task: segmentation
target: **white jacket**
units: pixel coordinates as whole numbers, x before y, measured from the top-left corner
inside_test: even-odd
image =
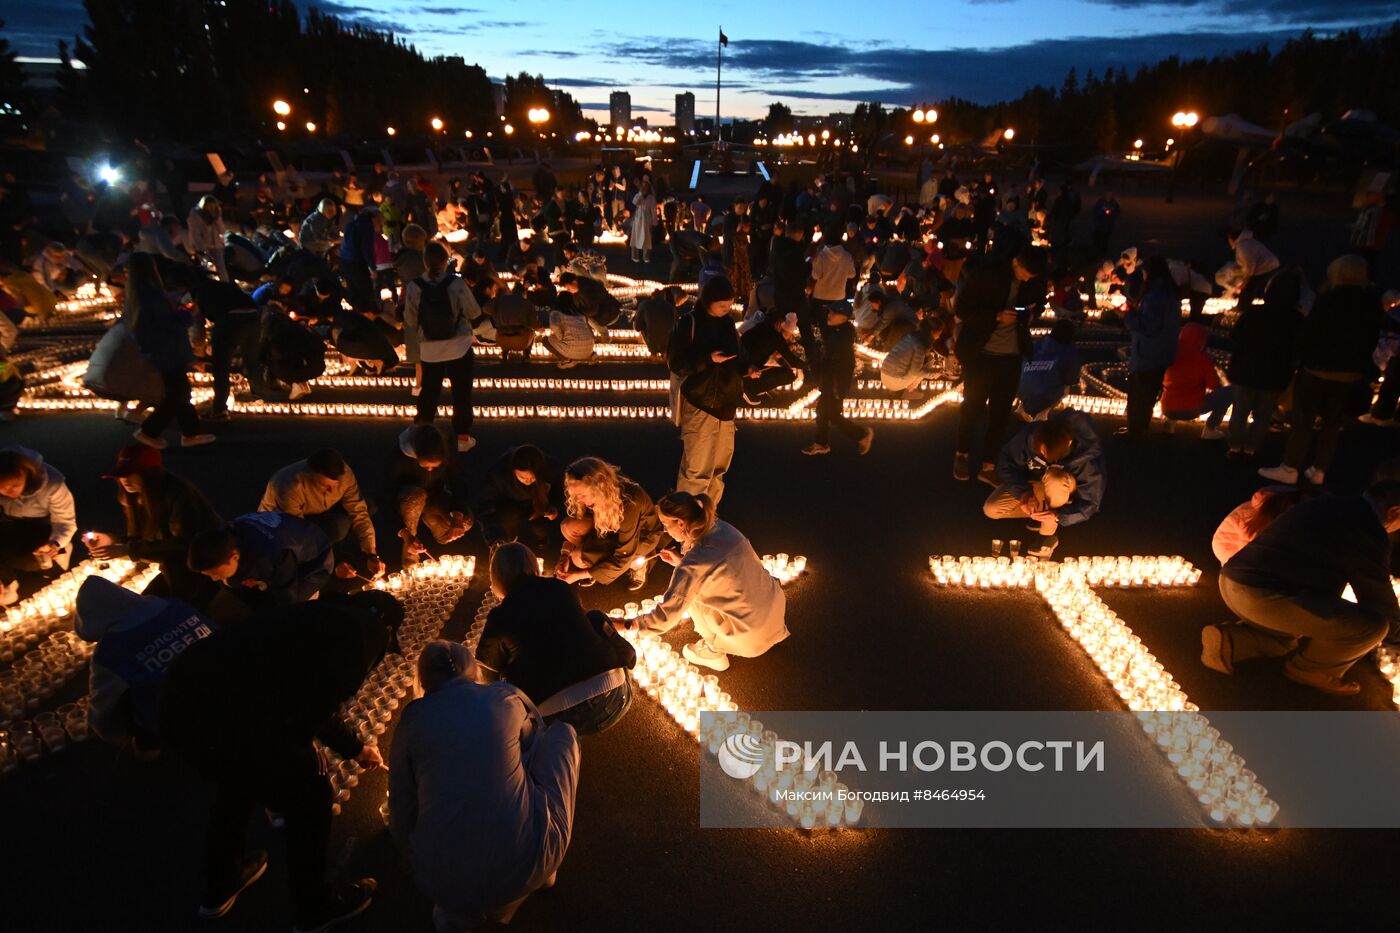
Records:
[[[757,657],[789,636],[785,623],[785,596],[778,582],[767,571],[748,540],[729,523],[717,520],[709,532],[686,552],[674,573],[664,598],[652,613],[639,617],[639,625],[644,631],[665,632],[676,626],[688,610],[698,633],[720,652],[745,657]]]
[[[71,557],[71,543],[77,529],[74,499],[62,474],[50,465],[45,464],[42,455],[27,448],[15,446],[6,449],[19,452],[39,466],[39,476],[26,487],[19,497],[13,498],[0,496],[0,514],[16,519],[46,518],[51,524],[50,541],[63,550],[54,560],[63,569],[68,568]]]

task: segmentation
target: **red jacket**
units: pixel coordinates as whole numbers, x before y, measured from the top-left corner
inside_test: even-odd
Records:
[[[1161,407],[1163,412],[1197,412],[1203,409],[1207,393],[1221,385],[1212,359],[1205,351],[1207,332],[1203,325],[1187,324],[1180,330],[1176,358],[1165,374]]]

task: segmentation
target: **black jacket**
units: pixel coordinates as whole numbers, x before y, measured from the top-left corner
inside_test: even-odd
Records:
[[[521,689],[537,705],[563,689],[615,668],[632,668],[635,663],[635,651],[612,628],[600,613],[586,613],[574,588],[558,579],[532,576],[522,579],[504,601],[490,612],[477,650],[477,661]]]
[[[1014,278],[1009,261],[987,256],[970,258],[962,269],[954,310],[961,323],[955,345],[955,351],[959,359],[965,364],[980,353],[994,332],[997,324],[997,314],[1006,309]],[[1017,325],[1017,341],[1020,354],[1023,358],[1029,358],[1033,348],[1030,332],[1030,322],[1034,309],[1030,309],[1027,313],[1019,314]]]
[[[741,358],[736,329],[729,317],[715,317],[696,309],[678,318],[670,340],[667,357],[669,369],[682,379],[681,394],[690,404],[720,420],[733,421],[743,390],[742,381],[746,366]],[[711,359],[715,351],[734,358],[718,365]]]
[[[537,476],[534,486],[524,486],[515,478],[512,461],[516,448],[508,449],[498,458],[484,478],[478,512],[479,517],[488,527],[496,524],[495,518],[504,508],[530,508],[533,515],[538,515],[553,507],[563,512],[563,490],[562,473],[552,461],[546,459],[544,475]]]
[[[201,532],[219,527],[222,520],[202,492],[186,480],[169,472],[148,471],[143,477],[146,491],[145,496],[150,515],[142,527],[130,528],[127,541],[128,555],[132,560],[153,562],[180,572],[185,568],[190,540]]]
[[[806,287],[811,273],[802,244],[784,236],[774,240],[769,259],[769,271],[774,283],[774,302],[781,313],[794,312],[806,317]]]
[[[339,597],[269,610],[190,645],[169,668],[160,703],[160,733],[168,745],[208,774],[224,767],[247,768],[249,760],[307,746],[316,737],[345,759],[356,757],[363,746],[337,712],[339,706],[353,695],[393,641],[385,617],[369,610],[372,603],[360,597]]]
[[[1298,308],[1299,294],[1297,273],[1282,272],[1270,281],[1262,305],[1246,304],[1231,332],[1231,357],[1227,372],[1230,381],[1250,388],[1281,392],[1288,386],[1296,369],[1298,336],[1303,324],[1303,318]]]
[[[1371,366],[1371,358],[1381,327],[1383,312],[1378,293],[1370,287],[1347,286],[1329,290],[1320,294],[1303,324],[1301,366],[1310,370],[1356,373],[1367,373]]]

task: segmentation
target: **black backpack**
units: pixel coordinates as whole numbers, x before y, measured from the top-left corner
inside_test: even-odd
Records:
[[[451,339],[457,335],[458,325],[458,316],[453,308],[449,294],[450,287],[457,279],[456,274],[449,274],[436,284],[429,283],[424,277],[416,279],[420,292],[418,307],[418,325],[426,341],[437,341]]]

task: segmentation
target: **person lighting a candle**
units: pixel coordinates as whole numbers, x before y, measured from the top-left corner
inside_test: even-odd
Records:
[[[1044,422],[1033,422],[1020,429],[1003,448],[996,469],[1000,484],[984,503],[984,514],[993,520],[1030,518],[1029,528],[1040,536],[1027,548],[1027,555],[1048,560],[1058,546],[1058,529],[1086,522],[1100,507],[1107,482],[1101,444],[1088,415],[1068,408]]]
[[[785,596],[778,581],[768,572],[749,541],[731,525],[716,518],[713,506],[705,496],[673,491],[657,504],[662,525],[670,536],[680,543],[679,549],[663,549],[660,557],[675,569],[666,593],[652,611],[639,615],[634,622],[642,632],[663,633],[675,627],[687,611],[700,640],[685,646],[682,653],[689,662],[719,671],[729,668],[729,654],[750,658],[760,656],[790,635],[785,623]]]
[[[662,528],[652,499],[644,489],[613,466],[596,457],[584,457],[572,463],[565,472],[564,483],[566,516],[559,523],[564,540],[555,576],[569,583],[609,585],[625,573],[630,573],[629,589],[636,591],[644,587],[651,561],[656,557],[663,540]]]
[[[334,564],[331,542],[319,528],[306,520],[278,512],[258,512],[236,518],[224,526],[201,533],[190,542],[188,564],[190,569],[228,587],[244,605],[241,610],[230,608],[230,614],[241,616],[256,608],[288,605],[313,599],[330,579]]]
[[[74,500],[63,475],[34,451],[20,446],[0,451],[0,548],[0,568],[7,576],[16,571],[47,570],[57,563],[65,570],[71,557],[71,541],[77,531]],[[0,584],[0,605],[10,605],[18,600],[18,578]]]

